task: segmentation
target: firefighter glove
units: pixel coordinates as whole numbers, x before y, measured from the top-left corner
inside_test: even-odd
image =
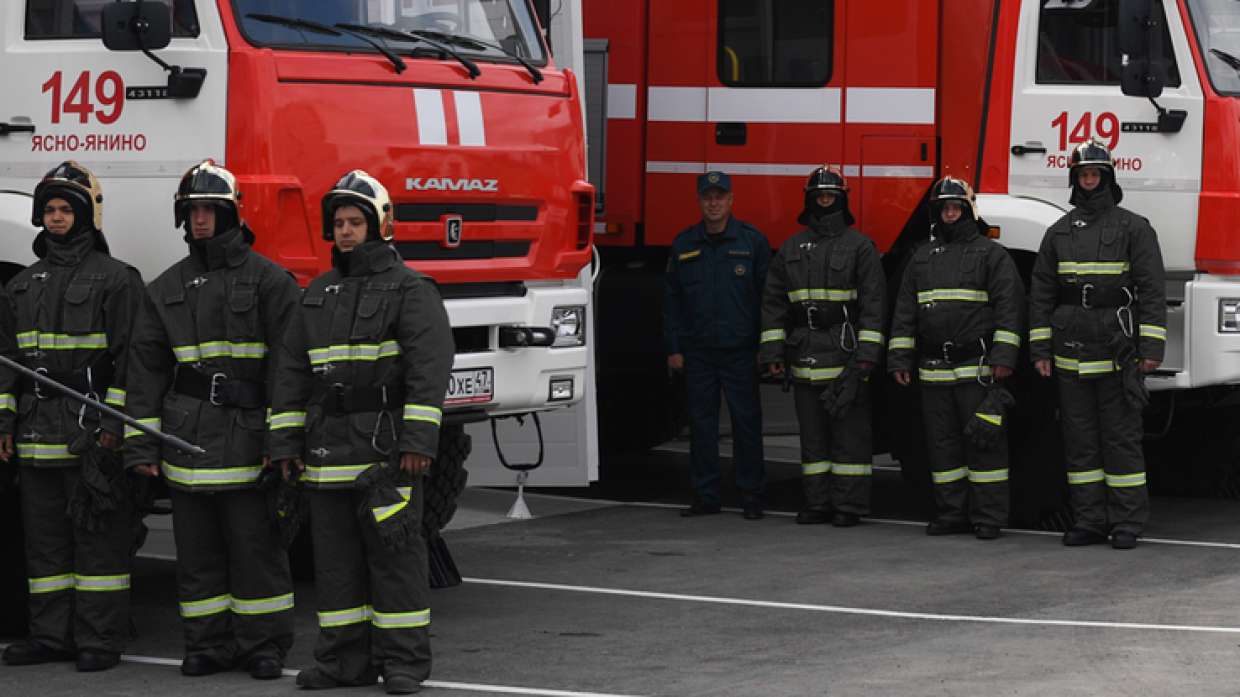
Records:
[[[120,455],[96,444],[88,450],[82,458],[80,479],[69,501],[66,512],[77,527],[91,533],[107,531],[107,519],[131,493],[131,486]]]
[[[964,428],[964,435],[980,450],[990,450],[1003,431],[1003,418],[1015,403],[1014,399],[1006,388],[998,385],[993,385],[987,389],[987,396],[979,405],[976,411]]]
[[[841,373],[822,393],[820,397],[823,407],[832,418],[843,418],[857,399],[863,383],[869,377],[853,362],[849,362],[843,369]]]
[[[364,524],[373,524],[385,548],[390,551],[404,551],[416,544],[422,544],[420,533],[421,523],[416,515],[418,507],[410,498],[409,476],[396,466],[385,467],[380,465],[373,465],[361,474],[355,482],[355,487],[367,492],[357,514]]]
[[[1134,353],[1133,357],[1119,364],[1123,381],[1125,399],[1133,409],[1142,410],[1149,404],[1149,393],[1146,383],[1146,377],[1140,368],[1140,361]]]
[[[265,496],[269,519],[280,534],[280,543],[284,549],[288,549],[292,544],[308,513],[305,493],[299,485],[301,471],[291,467],[289,471],[290,480],[283,477],[280,470],[275,468],[264,468],[256,481],[256,488]]]

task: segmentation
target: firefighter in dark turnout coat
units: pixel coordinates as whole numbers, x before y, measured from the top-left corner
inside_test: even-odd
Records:
[[[26,538],[31,610],[31,641],[7,648],[2,659],[13,666],[76,658],[78,670],[105,670],[115,665],[128,640],[129,568],[137,521],[132,503],[124,496],[104,519],[104,530],[89,531],[77,526],[65,513],[82,477],[82,457],[95,441],[112,450],[121,445],[122,424],[27,381],[19,395],[14,390],[0,396],[0,450],[10,454],[16,434],[16,453],[22,466],[21,495]],[[101,229],[103,196],[94,175],[71,160],[55,167],[35,189],[32,224],[43,227],[33,246],[40,260],[14,277],[8,285],[12,331],[22,363],[78,392],[90,394],[115,406],[124,406],[128,344],[134,309],[143,288],[138,271],[110,256]],[[6,381],[15,388],[18,383],[11,375]]]
[[[1024,288],[1015,265],[1006,249],[983,234],[989,227],[977,217],[973,191],[968,184],[949,175],[931,188],[932,240],[918,248],[904,275],[892,322],[888,367],[901,385],[908,386],[915,368],[920,382],[923,415],[938,514],[926,533],[940,535],[974,532],[979,539],[996,539],[1008,519],[1008,450],[1003,425],[1004,415],[997,381],[1011,375],[1018,358]],[[969,422],[991,433],[985,440],[973,437]]]
[[[1114,160],[1106,146],[1092,139],[1076,147],[1071,158],[1069,177],[1075,208],[1048,229],[1034,266],[1030,299],[1030,356],[1041,376],[1057,373],[1069,487],[1076,523],[1062,540],[1068,546],[1104,543],[1109,532],[1114,549],[1133,549],[1148,517],[1149,505],[1141,443],[1143,430],[1141,412],[1145,402],[1144,374],[1155,371],[1163,359],[1166,340],[1165,272],[1156,234],[1146,219],[1118,206],[1123,194],[1115,179]]]
[[[883,343],[882,326],[886,283],[874,241],[849,226],[855,222],[849,210],[846,181],[837,169],[825,166],[812,172],[805,188],[805,207],[797,222],[809,226],[783,244],[772,263],[762,302],[761,359],[776,375],[790,369],[801,439],[802,471],[808,506],[796,516],[799,524],[818,524],[830,521],[837,527],[850,527],[869,511],[872,472],[871,409],[868,380],[881,355]]]
[[[320,633],[315,649],[316,666],[298,674],[297,684],[310,689],[373,684],[382,674],[388,693],[413,693],[431,673],[427,554],[420,532],[423,473],[436,455],[443,403],[454,357],[454,344],[444,304],[434,281],[406,266],[391,243],[394,213],[385,187],[360,169],[344,176],[322,200],[324,237],[333,241],[333,269],[315,279],[305,293],[282,346],[279,382],[272,414],[272,456],[287,471],[292,464],[304,469],[303,481],[310,487],[311,530],[314,544]],[[397,481],[397,499],[381,509],[366,492],[356,489],[359,479]],[[379,526],[404,517],[408,521],[405,543],[393,549]]]
[[[254,484],[265,463],[267,414],[279,339],[300,293],[290,273],[250,249],[255,236],[240,218],[240,194],[232,174],[207,159],[184,174],[175,201],[176,221],[184,227],[190,254],[161,275],[149,286],[134,326],[128,415],[202,447],[207,452],[194,456],[163,447],[155,439],[131,428],[126,435],[126,464],[149,476],[162,473],[171,492],[177,554],[177,582],[186,643],[182,674],[198,677],[240,665],[258,679],[278,679],[293,638],[292,588],[287,556],[269,519],[265,497]]]

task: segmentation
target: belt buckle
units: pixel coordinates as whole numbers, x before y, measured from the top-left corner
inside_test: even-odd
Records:
[[[33,391],[37,399],[42,400],[49,398],[51,395],[45,395],[42,390],[42,384],[36,380]],[[46,367],[37,367],[34,372],[46,375],[50,372]]]
[[[1081,306],[1085,309],[1093,309],[1093,305],[1089,298],[1090,292],[1094,290],[1095,286],[1091,283],[1086,283],[1081,288]]]
[[[215,373],[211,378],[211,386],[209,394],[209,402],[215,406],[223,406],[223,402],[220,399],[220,391],[226,378],[225,373]]]
[[[811,304],[806,307],[806,316],[807,326],[814,331],[818,329],[815,318],[819,308],[815,305]]]
[[[954,348],[954,343],[951,341],[945,341],[942,346],[942,353],[944,362],[949,364],[953,362],[950,351]]]

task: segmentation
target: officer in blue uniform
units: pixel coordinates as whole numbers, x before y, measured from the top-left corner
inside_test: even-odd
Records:
[[[680,233],[672,244],[666,274],[666,292],[663,313],[665,342],[669,368],[685,375],[689,404],[693,504],[680,513],[689,518],[720,512],[718,434],[721,391],[726,396],[732,420],[734,480],[741,491],[745,519],[762,519],[761,499],[765,488],[758,365],[760,303],[772,255],[769,242],[759,230],[730,216],[733,197],[729,175],[720,172],[708,172],[697,179],[697,198],[704,219]]]

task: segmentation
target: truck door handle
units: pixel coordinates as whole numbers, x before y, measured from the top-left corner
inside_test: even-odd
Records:
[[[35,125],[33,124],[10,123],[0,122],[0,137],[12,133],[18,133],[22,132],[35,133]]]
[[[1047,149],[1039,145],[1035,146],[1023,145],[1015,145],[1011,147],[1011,152],[1013,155],[1020,156],[1027,154],[1047,154]]]
[[[716,126],[716,144],[723,145],[742,146],[746,144],[747,140],[747,123],[718,123]]]

